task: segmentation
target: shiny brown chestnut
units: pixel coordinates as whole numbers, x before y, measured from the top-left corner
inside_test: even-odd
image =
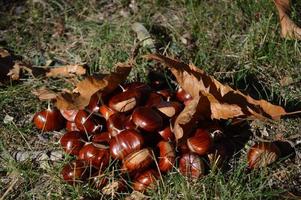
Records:
[[[280,151],[278,147],[273,143],[263,142],[259,142],[251,147],[247,153],[248,167],[252,169],[257,168],[265,167],[274,162],[279,158],[281,152]]]
[[[87,107],[90,112],[98,112],[100,108],[100,94],[96,93],[92,95],[90,99],[89,103]]]
[[[202,156],[209,152],[210,149],[212,145],[212,139],[210,135],[207,131],[205,131],[202,129],[197,129],[195,136],[191,137],[187,139],[187,146],[189,147],[190,151],[194,152]]]
[[[162,129],[163,124],[163,120],[161,116],[154,110],[152,108],[146,107],[139,107],[135,109],[132,115],[132,120],[137,126],[146,131],[150,132],[154,132],[159,130]]]
[[[176,158],[175,152],[173,147],[170,142],[164,141],[160,141],[157,145],[157,146],[159,149],[160,154],[158,160],[158,164],[160,171],[164,173],[169,171],[172,170],[173,167],[175,162],[175,156]]]
[[[108,104],[110,108],[118,112],[127,112],[133,109],[138,105],[139,105],[141,99],[141,95],[140,91],[135,89],[130,89],[132,90],[127,90],[118,94],[114,96],[109,100],[109,104]]]
[[[158,109],[156,110],[158,110],[165,115],[170,118],[171,118],[177,115],[183,108],[182,104],[178,102],[165,101],[158,104],[154,106]]]
[[[225,136],[224,131],[222,127],[218,122],[214,121],[205,121],[201,123],[201,127],[202,129],[210,134],[212,138],[215,142],[218,141],[223,141],[221,140],[225,139],[226,135]]]
[[[153,157],[152,152],[149,148],[145,148],[138,151],[132,153],[127,156],[123,161],[122,170],[127,171],[125,172],[141,171],[145,169],[153,162]]]
[[[173,141],[175,138],[174,133],[172,132],[170,127],[169,126],[167,127],[162,130],[158,132],[161,136],[163,140],[168,141]]]
[[[63,135],[60,140],[60,143],[64,150],[67,154],[76,155],[78,155],[81,148],[83,147],[87,140],[85,134],[82,133],[77,131],[70,131],[72,132],[68,132]]]
[[[127,116],[124,122],[124,128],[127,129],[136,129],[137,127],[133,122],[130,114],[129,116]]]
[[[179,101],[184,103],[189,101],[192,100],[192,96],[186,92],[183,88],[179,88],[176,93],[176,96]]]
[[[148,74],[148,78],[150,86],[155,90],[160,90],[164,89],[168,87],[168,83],[166,81],[166,75],[165,77],[164,73],[157,71],[150,71]]]
[[[152,107],[159,104],[164,101],[162,96],[161,95],[154,92],[151,92],[149,95],[145,104],[146,107]]]
[[[62,115],[67,121],[74,122],[76,116],[78,112],[78,110],[60,110],[60,112]]]
[[[125,130],[121,132],[121,133],[114,137],[110,140],[110,153],[113,158],[118,159],[123,159],[130,154],[137,151],[141,149],[144,143],[144,140],[142,136],[136,131],[132,129],[128,129],[130,130]]]
[[[103,132],[101,133],[100,133],[93,135],[91,141],[93,142],[91,143],[97,144],[101,144],[108,145],[111,138],[109,132]]]
[[[140,82],[133,82],[131,83],[130,83],[123,85],[124,91],[129,90],[135,89],[139,91],[144,95],[150,93],[152,89],[151,88],[148,84]]]
[[[193,153],[186,153],[181,156],[179,162],[179,170],[181,174],[189,178],[193,179],[197,179],[203,175],[204,175],[205,170],[205,166],[203,160],[197,154]]]
[[[59,130],[65,127],[65,120],[63,116],[61,114],[59,110],[55,109],[46,109],[36,113],[33,118],[34,123],[37,128],[43,131],[50,131]]]
[[[159,175],[155,170],[151,169],[144,171],[140,173],[136,177],[133,181],[133,186],[132,184],[133,189],[137,191],[142,192],[142,193],[148,189],[154,189],[156,185],[156,180],[158,179]]]
[[[123,113],[115,113],[108,118],[107,122],[107,126],[108,132],[109,132],[111,137],[113,137],[117,135],[122,131],[125,129],[124,126],[126,119],[127,121],[127,116]]]
[[[109,163],[109,156],[110,158],[109,151],[106,149],[104,149],[98,148],[92,144],[85,144],[87,145],[83,146],[79,152],[79,159],[87,161],[89,163],[98,169],[103,169],[107,167]]]
[[[115,113],[116,113],[116,112],[112,110],[112,109],[105,105],[101,105],[99,108],[99,111],[102,116],[103,116],[107,121],[109,117]]]
[[[79,131],[79,129],[77,127],[75,122],[67,121],[66,124],[66,129],[68,132],[73,131]]]
[[[169,89],[163,89],[165,90],[160,90],[156,92],[156,93],[161,95],[164,99],[165,100],[169,100],[174,97],[174,93]]]
[[[77,114],[75,118],[75,122],[78,129],[81,131],[92,134],[96,133],[98,131],[100,132],[102,129],[104,125],[102,122],[98,123],[99,122],[94,121],[94,119],[92,119],[92,115],[91,114],[89,115],[86,111],[82,110],[80,110]]]
[[[81,183],[87,179],[89,175],[89,166],[85,161],[81,160],[74,160],[64,166],[61,172],[61,174],[64,180],[68,183],[72,185],[78,184]]]

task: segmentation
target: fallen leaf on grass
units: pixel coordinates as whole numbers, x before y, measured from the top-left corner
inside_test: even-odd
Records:
[[[97,75],[89,76],[85,79],[77,84],[77,86],[72,93],[68,92],[64,92],[57,96],[56,101],[56,106],[60,109],[70,110],[79,109],[84,109],[84,107],[88,105],[90,100],[91,96],[97,92],[112,92],[116,88],[117,88],[119,84],[125,81],[131,70],[132,66],[132,62],[127,63],[118,63],[115,71],[110,74],[106,75]]]
[[[171,71],[176,78],[180,86],[193,97],[192,101],[187,105],[177,118],[174,124],[174,130],[177,141],[184,136],[188,135],[194,129],[193,125],[198,123],[202,118],[221,119],[246,118],[253,119],[251,118],[264,119],[268,118],[275,119],[280,119],[280,117],[287,114],[285,110],[280,106],[274,105],[264,100],[256,100],[238,91],[231,88],[230,86],[222,84],[211,76],[205,74],[205,72],[193,65],[189,65],[167,57],[157,54],[152,54],[145,56],[147,59],[154,60],[166,65]]]
[[[9,79],[16,81],[14,80],[19,80],[21,78],[23,70],[25,72],[27,72],[32,75],[32,71],[31,67],[28,66],[24,63],[20,61],[15,61],[14,64],[7,75],[7,76],[11,78]]]
[[[58,97],[57,93],[54,92],[45,88],[46,87],[43,87],[32,91],[32,95],[33,94],[39,98],[39,99],[43,101],[44,100],[49,100],[56,99],[57,95]]]
[[[289,16],[291,3],[290,0],[274,0],[274,2],[278,11],[281,28],[281,36],[290,39],[295,39],[300,40],[301,38],[301,28],[296,25],[290,18]]]
[[[68,77],[78,75],[82,75],[86,74],[86,69],[85,67],[81,65],[74,64],[72,65],[68,65],[57,67],[47,69],[49,70],[46,74],[47,77],[61,77],[59,76]]]
[[[33,77],[72,77],[76,75],[82,75],[86,74],[86,69],[84,66],[75,64],[56,67],[48,68],[50,67],[33,67],[19,60],[16,60],[7,50],[1,49],[0,50],[0,81],[5,81],[10,79],[13,80],[18,80],[26,73],[22,73],[25,72]]]

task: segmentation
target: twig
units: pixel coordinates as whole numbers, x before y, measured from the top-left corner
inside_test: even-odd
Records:
[[[4,200],[5,198],[13,188],[16,183],[18,182],[18,178],[15,179],[11,182],[9,186],[5,192],[0,198],[0,200]]]

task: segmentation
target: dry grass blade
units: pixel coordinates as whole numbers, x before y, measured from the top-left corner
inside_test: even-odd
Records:
[[[278,11],[281,28],[281,33],[282,37],[290,39],[295,39],[300,40],[301,38],[301,28],[299,27],[290,19],[289,14],[291,4],[290,0],[274,0],[274,2]]]

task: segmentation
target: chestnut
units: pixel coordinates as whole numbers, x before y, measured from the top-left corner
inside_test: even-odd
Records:
[[[163,120],[161,116],[154,110],[152,108],[146,107],[139,107],[135,109],[132,115],[132,121],[139,127],[144,130],[149,132],[153,132],[157,131],[161,129],[163,125]]]
[[[79,131],[79,129],[77,127],[75,122],[67,121],[66,124],[66,129],[68,132],[73,131]]]
[[[67,121],[74,122],[76,116],[78,112],[78,110],[60,110],[60,112],[62,115]]]
[[[103,132],[101,133],[100,133],[93,135],[91,140],[93,144],[99,144],[108,145],[111,138],[109,132]]]
[[[82,110],[80,110],[77,114],[75,118],[75,122],[77,127],[80,131],[83,131],[92,134],[96,133],[97,131],[101,131],[103,127],[103,123],[101,122],[97,122],[93,119],[91,114],[89,115],[86,111]]]
[[[196,179],[203,175],[204,175],[205,167],[203,160],[197,154],[193,153],[186,153],[181,156],[179,162],[179,170],[181,174],[187,177],[192,179]]]
[[[34,123],[37,128],[43,131],[53,131],[62,129],[65,125],[65,120],[63,116],[61,114],[59,110],[55,109],[47,109],[36,113],[33,118]]]
[[[158,164],[160,171],[164,173],[169,171],[172,170],[173,166],[174,166],[175,158],[176,157],[175,152],[173,147],[169,142],[165,141],[160,141],[157,145],[157,146],[159,149],[160,154],[158,160]]]
[[[178,102],[168,102],[164,101],[166,102],[162,102],[159,104],[155,105],[155,106],[157,109],[158,110],[165,115],[170,118],[174,117],[176,115],[180,112],[181,112],[182,108],[183,108],[182,104],[181,104]]]
[[[165,77],[164,73],[157,71],[151,71],[148,73],[148,77],[150,84],[151,88],[155,89],[156,90],[160,90],[164,89],[168,87],[168,83],[166,81],[166,75]]]
[[[87,179],[89,175],[89,166],[85,161],[81,160],[74,160],[64,166],[61,172],[61,174],[66,182],[72,185],[76,184],[81,183]]]
[[[134,89],[138,90],[144,94],[149,93],[151,91],[151,87],[148,84],[140,82],[133,82],[131,83],[130,83],[123,85],[124,90],[127,91],[125,90],[130,90]]]
[[[123,161],[122,170],[125,170],[126,172],[141,171],[146,168],[153,162],[153,157],[152,152],[149,148],[145,148],[138,151],[132,153],[127,156]]]
[[[68,132],[63,135],[60,140],[60,143],[64,150],[67,154],[76,155],[78,155],[80,150],[84,145],[87,140],[85,134],[82,133],[77,131],[70,131],[72,132]]]
[[[247,153],[248,167],[252,169],[257,168],[265,167],[274,162],[277,160],[280,154],[280,151],[278,147],[273,143],[263,142],[259,142],[251,147]]]
[[[100,108],[99,104],[101,103],[100,101],[100,97],[99,95],[101,94],[96,93],[92,95],[90,99],[89,103],[87,107],[90,112],[98,112]]]
[[[127,116],[124,122],[124,128],[127,129],[136,129],[137,127],[133,122],[131,116]]]
[[[124,126],[124,124],[127,119],[126,115],[122,113],[115,113],[108,118],[107,122],[107,126],[108,132],[109,132],[111,137],[113,137],[117,135],[122,131],[125,129]]]
[[[162,95],[161,96],[165,99],[163,100],[168,100],[172,98],[173,98],[174,94],[170,89],[163,89],[165,90],[160,90],[155,93]]]
[[[132,185],[133,189],[137,191],[142,192],[146,191],[148,189],[152,189],[154,188],[156,184],[155,185],[157,178],[158,180],[159,174],[155,170],[151,169],[144,171],[138,174],[134,180]]]
[[[212,143],[212,139],[210,135],[207,131],[205,131],[202,129],[197,129],[195,136],[191,137],[187,139],[187,146],[189,147],[190,151],[194,152],[202,156],[203,155],[207,154],[211,147]]]
[[[128,155],[131,153],[141,149],[143,145],[144,141],[143,137],[136,131],[132,129],[128,129],[130,130],[125,130],[110,140],[110,152],[112,157],[116,159],[123,159]]]
[[[109,103],[109,107],[118,112],[126,112],[131,110],[135,108],[140,102],[141,98],[141,93],[138,91],[140,90],[132,89],[131,90],[127,90],[116,95],[110,98]]]
[[[90,163],[90,164],[98,169],[103,169],[107,167],[109,163],[109,151],[106,149],[97,148],[97,147],[92,144],[85,144],[87,145],[83,146],[79,152],[79,159],[84,160]]]
[[[158,132],[160,136],[161,136],[163,140],[168,141],[173,141],[175,137],[173,132],[172,132],[170,127],[169,126],[167,127],[162,130]]]
[[[115,113],[116,112],[112,110],[112,109],[105,105],[101,105],[99,108],[99,111],[102,116],[103,116],[107,121],[109,117]]]
[[[180,88],[179,88],[176,93],[176,96],[179,101],[184,103],[189,101],[192,100],[192,96],[185,91],[184,89]]]
[[[151,93],[150,93],[147,100],[145,104],[145,106],[150,107],[152,107],[161,103],[162,101],[163,103],[163,99],[161,95],[154,92],[153,92]]]

